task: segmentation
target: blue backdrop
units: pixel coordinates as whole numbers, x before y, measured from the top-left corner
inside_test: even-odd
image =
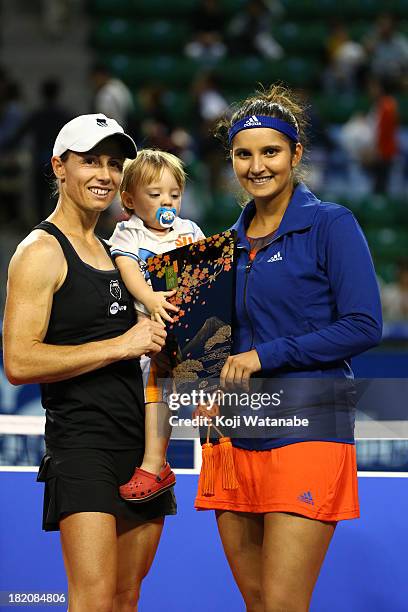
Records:
[[[408,612],[407,554],[408,532],[408,478],[370,478],[364,477],[359,480],[362,519],[339,524],[322,570],[314,595],[310,612]],[[227,608],[234,612],[245,611],[222,552],[212,512],[194,512],[193,502],[197,481],[197,476],[178,475],[177,491],[179,516],[168,518],[158,552],[151,571],[143,586],[140,612],[220,612]],[[41,591],[54,592],[67,591],[58,533],[45,533],[41,531],[42,485],[35,483],[35,474],[2,472],[0,476],[2,500],[0,507],[0,591]],[[19,607],[28,612],[53,609],[62,610],[67,608],[33,607]],[[11,608],[0,608],[5,612]]]

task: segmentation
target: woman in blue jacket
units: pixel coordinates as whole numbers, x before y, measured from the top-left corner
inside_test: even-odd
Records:
[[[238,234],[238,252],[233,355],[228,358],[221,374],[222,387],[247,386],[251,377],[262,377],[263,388],[277,391],[280,401],[265,414],[276,417],[296,417],[307,425],[295,428],[293,418],[286,427],[268,426],[263,420],[262,437],[251,434],[233,437],[233,454],[238,487],[230,490],[223,488],[220,447],[214,446],[215,482],[213,495],[204,494],[201,486],[196,502],[197,509],[214,509],[225,553],[248,610],[252,612],[279,610],[302,612],[308,609],[314,587],[337,521],[359,517],[356,458],[353,434],[354,423],[351,357],[379,344],[382,330],[381,307],[375,273],[365,238],[352,213],[343,206],[321,201],[301,182],[299,168],[303,153],[304,131],[304,110],[290,91],[280,86],[273,86],[267,91],[257,93],[236,107],[232,117],[220,124],[226,133],[235,174],[241,186],[251,197],[234,227]]]

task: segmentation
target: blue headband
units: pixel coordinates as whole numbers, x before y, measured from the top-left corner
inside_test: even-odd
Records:
[[[233,138],[238,132],[246,129],[259,128],[269,128],[274,129],[284,134],[296,143],[299,142],[299,138],[297,130],[287,122],[277,118],[268,116],[253,115],[250,117],[245,117],[234,124],[230,129],[228,133],[229,143],[231,145]]]

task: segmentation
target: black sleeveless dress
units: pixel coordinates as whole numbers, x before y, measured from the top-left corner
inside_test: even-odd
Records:
[[[105,512],[131,520],[143,521],[174,513],[176,509],[173,492],[168,492],[150,502],[135,505],[120,499],[118,487],[128,481],[137,465],[142,461],[144,449],[144,394],[139,359],[115,362],[99,369],[63,381],[41,385],[42,403],[46,411],[45,437],[47,452],[40,467],[38,480],[45,482],[43,529],[56,531],[61,516],[75,512]],[[98,270],[82,261],[65,235],[51,222],[43,222],[34,228],[46,231],[58,240],[67,262],[68,270],[64,283],[54,296],[45,343],[56,345],[77,345],[117,337],[136,323],[133,301],[112,261],[112,270]],[[109,255],[109,247],[101,241]]]

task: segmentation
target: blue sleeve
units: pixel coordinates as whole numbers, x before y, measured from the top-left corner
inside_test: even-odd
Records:
[[[326,245],[326,269],[331,288],[337,307],[337,321],[317,331],[296,337],[281,337],[268,342],[255,345],[263,369],[268,370],[284,367],[302,368],[332,362],[352,357],[365,351],[379,343],[382,335],[382,320],[381,305],[378,285],[372,260],[366,240],[359,225],[352,214],[347,212],[330,223]]]
[[[190,220],[190,221],[192,228],[194,238],[194,242],[201,240],[206,238],[205,234],[204,234],[199,226],[194,222]]]

